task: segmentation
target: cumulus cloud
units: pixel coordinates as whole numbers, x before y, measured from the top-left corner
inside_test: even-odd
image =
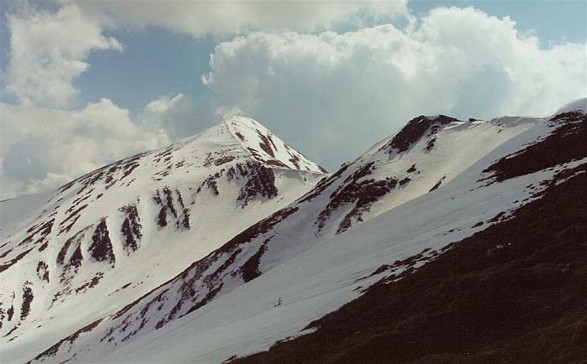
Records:
[[[6,70],[7,91],[14,94],[23,104],[64,107],[78,91],[72,84],[73,80],[88,69],[89,65],[86,61],[91,51],[111,49],[122,51],[122,46],[115,38],[103,36],[101,24],[89,20],[75,5],[61,6],[57,11],[44,10],[29,6],[24,6],[15,13],[7,15],[8,27],[11,33],[9,63]]]
[[[368,0],[336,1],[314,1],[296,0],[274,1],[243,0],[237,1],[174,1],[168,2],[154,1],[140,2],[111,0],[104,1],[81,2],[77,4],[91,15],[111,22],[139,27],[150,26],[160,26],[179,32],[200,36],[211,34],[236,34],[252,30],[286,28],[304,32],[321,30],[346,23],[354,23],[358,25],[366,18],[389,19],[401,15],[407,15],[407,0],[383,1]]]
[[[345,33],[324,32],[316,34],[304,34],[292,31],[278,32],[254,32],[217,45],[210,61],[210,71],[203,78],[203,82],[216,93],[224,104],[238,107],[243,113],[258,119],[315,160],[332,168],[337,163],[355,157],[378,139],[395,131],[410,118],[420,114],[444,113],[462,118],[469,117],[486,118],[504,115],[548,115],[567,101],[586,96],[586,45],[564,44],[541,50],[535,37],[519,33],[513,20],[507,17],[499,19],[472,8],[436,8],[405,30],[400,30],[391,25],[376,26]]]
[[[227,112],[213,99],[202,99],[195,103],[189,95],[178,94],[176,95],[165,95],[148,103],[137,117],[131,118],[127,109],[122,108],[105,98],[95,103],[90,103],[80,110],[66,110],[23,105],[0,104],[2,111],[2,132],[0,136],[0,170],[1,174],[0,187],[0,199],[26,194],[30,194],[57,187],[83,174],[107,164],[133,154],[161,147],[198,132],[223,120]]]
[[[3,198],[32,193],[56,187],[82,174],[125,156],[162,146],[169,143],[168,135],[161,131],[144,129],[130,118],[128,110],[119,107],[108,99],[102,99],[96,103],[91,103],[81,110],[75,111],[68,111],[24,105],[1,104],[2,112],[2,126],[0,154],[1,165],[1,194]]]
[[[202,98],[195,102],[192,99],[190,95],[180,94],[174,95],[165,95],[148,103],[145,107],[139,121],[145,128],[152,130],[164,130],[171,140],[178,140],[195,134],[202,130],[223,120],[226,114],[216,98]]]
[[[320,2],[134,2],[110,1],[73,3],[65,0],[55,9],[26,8],[7,16],[11,38],[9,63],[4,73],[7,89],[21,101],[18,105],[2,104],[0,149],[2,198],[53,188],[97,167],[134,153],[154,148],[191,135],[237,112],[258,119],[312,159],[334,170],[339,163],[357,156],[380,138],[391,134],[417,114],[447,114],[463,118],[470,117],[485,118],[510,114],[538,115],[551,113],[567,101],[586,96],[586,48],[584,44],[559,44],[543,50],[535,37],[517,32],[515,21],[508,18],[497,19],[472,8],[437,8],[419,20],[407,14],[406,1]],[[74,85],[75,78],[88,69],[88,57],[95,50],[122,50],[120,42],[104,33],[105,26],[115,29],[122,24],[136,26],[158,26],[197,36],[209,34],[242,34],[218,45],[210,58],[210,70],[201,78],[216,96],[195,100],[185,94],[163,96],[147,104],[139,117],[131,117],[128,111],[108,99],[89,104],[81,110],[66,109],[67,104],[78,91]],[[399,14],[407,15],[411,22],[405,30],[390,25],[362,27],[360,22],[371,17],[391,18]],[[320,31],[344,23],[353,31]]]

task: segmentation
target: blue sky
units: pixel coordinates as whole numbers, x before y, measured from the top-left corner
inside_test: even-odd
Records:
[[[82,91],[80,97],[75,101],[78,108],[88,102],[94,102],[106,96],[135,113],[139,113],[146,103],[162,95],[179,93],[190,94],[194,98],[212,94],[208,88],[203,85],[200,79],[203,74],[208,71],[208,62],[216,44],[229,37],[212,34],[197,38],[160,27],[149,26],[144,29],[123,29],[107,32],[117,38],[124,46],[124,52],[93,52],[88,60],[92,67],[73,82]],[[445,1],[410,1],[407,6],[414,15],[422,15],[439,6],[474,7],[496,17],[508,16],[516,21],[518,30],[522,32],[531,32],[539,38],[541,47],[548,48],[551,44],[567,42],[585,43],[587,39],[586,19],[587,15],[587,1],[534,1],[530,0],[506,1],[461,0]],[[7,28],[6,22],[2,22],[1,42],[2,70],[8,64],[10,32]],[[2,2],[3,18],[14,5],[7,2]],[[3,92],[2,101],[14,101],[14,97]],[[397,19],[393,22],[399,26],[405,25],[404,19]],[[379,23],[374,21],[370,25]]]
[[[92,69],[80,77],[76,83],[85,91],[85,102],[107,95],[135,112],[139,111],[145,103],[163,94],[188,93],[195,97],[211,93],[200,81],[201,75],[208,70],[209,58],[220,38],[211,36],[195,39],[187,35],[177,34],[165,30],[149,28],[145,31],[137,32],[127,32],[116,37],[125,45],[125,55],[106,53],[95,53],[90,59]],[[526,0],[510,1],[455,1],[413,1],[407,4],[414,14],[424,14],[438,6],[473,6],[490,14],[499,17],[509,16],[515,20],[520,31],[535,33],[542,45],[546,49],[551,43],[574,42],[585,43],[587,39],[586,19],[587,15],[587,1],[531,1]],[[126,81],[127,88],[120,88],[119,77]],[[172,52],[178,52],[172,57],[166,56]],[[397,23],[401,25],[402,21],[398,19]],[[117,74],[111,71],[116,68]]]
[[[472,6],[494,16],[499,17],[509,16],[516,21],[519,30],[523,32],[531,31],[535,33],[541,41],[542,45],[546,47],[551,41],[556,43],[565,41],[585,43],[587,35],[586,23],[587,19],[587,1],[523,0],[479,0],[475,1],[467,0],[455,0],[453,1],[413,1],[408,4],[414,14],[425,13],[437,6]]]
[[[212,93],[201,83],[201,75],[208,70],[209,57],[218,41],[212,37],[195,39],[189,35],[174,33],[168,30],[151,27],[141,31],[126,31],[115,36],[125,47],[123,54],[112,52],[95,52],[89,59],[92,68],[77,79],[75,83],[83,92],[83,103],[107,97],[135,112],[139,112],[145,104],[161,95],[182,93],[191,94],[195,99]]]
[[[64,2],[1,1],[2,22],[0,27],[2,164],[2,196],[11,196],[51,188],[93,168],[147,148],[156,148],[190,135],[236,112],[257,119],[311,158],[331,169],[362,152],[376,141],[393,133],[414,115],[445,113],[460,117],[492,117],[508,114],[546,115],[562,104],[587,94],[585,57],[587,1],[462,1],[324,2],[115,2],[100,1]],[[107,153],[99,148],[105,139],[113,145]],[[81,149],[76,159],[67,152],[74,148]]]

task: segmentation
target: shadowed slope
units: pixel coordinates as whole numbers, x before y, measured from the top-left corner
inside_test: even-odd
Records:
[[[543,197],[517,210],[511,219],[492,226],[454,245],[435,260],[412,273],[404,273],[399,281],[378,283],[367,290],[366,294],[312,324],[318,331],[288,342],[278,343],[267,352],[236,360],[231,363],[507,363],[581,363],[587,356],[587,307],[583,298],[587,296],[587,177],[587,167],[583,165],[570,172],[575,176],[563,182],[555,180],[544,193]]]

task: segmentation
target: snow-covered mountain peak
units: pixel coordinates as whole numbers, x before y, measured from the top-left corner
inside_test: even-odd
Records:
[[[33,326],[44,327],[55,317],[65,317],[68,310],[93,303],[94,310],[86,316],[89,321],[118,306],[121,298],[138,297],[179,273],[187,266],[213,251],[247,227],[279,210],[305,193],[323,176],[319,166],[309,161],[260,124],[251,119],[239,117],[229,119],[198,134],[162,149],[132,156],[95,170],[64,185],[46,200],[8,229],[3,225],[0,246],[0,334],[14,340]],[[151,267],[158,271],[152,275]]]
[[[277,137],[269,130],[253,119],[241,116],[234,116],[224,121],[230,132],[239,142],[246,151],[259,161],[274,167],[300,170],[310,172],[323,173],[327,172],[323,168],[310,161],[300,153]]]

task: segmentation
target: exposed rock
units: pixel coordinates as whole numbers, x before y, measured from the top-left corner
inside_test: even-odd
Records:
[[[89,251],[90,255],[95,261],[100,262],[105,262],[109,263],[114,267],[115,259],[114,253],[113,251],[108,229],[105,218],[104,220],[103,218],[97,226],[92,237],[92,243],[89,247]]]
[[[442,115],[434,118],[430,118],[425,116],[420,116],[409,121],[405,127],[400,130],[382,149],[388,150],[390,153],[394,150],[398,152],[402,152],[406,151],[421,138],[423,137],[426,132],[432,128],[430,135],[435,134],[437,131],[440,125],[445,125],[459,120],[457,119]],[[431,149],[434,143],[432,142]]]
[[[251,201],[260,197],[264,197],[269,199],[276,196],[278,192],[275,182],[275,175],[273,171],[259,163],[248,165],[250,171],[250,175],[245,184],[241,189],[237,200],[241,202],[241,206],[244,207]]]
[[[38,278],[48,283],[49,283],[49,268],[48,264],[43,261],[39,261],[37,265],[37,270],[36,268]]]
[[[398,183],[397,178],[389,177],[383,180],[363,179],[373,171],[374,166],[373,161],[363,166],[345,179],[339,188],[330,195],[330,201],[320,213],[316,222],[318,226],[318,231],[321,231],[332,214],[336,210],[341,206],[347,204],[353,204],[355,205],[347,215],[342,220],[337,230],[337,234],[345,231],[352,226],[352,221],[362,221],[361,215],[365,212],[369,211],[370,206],[380,198],[388,193],[395,188]],[[404,184],[410,180],[404,180]]]
[[[531,145],[521,151],[503,158],[484,170],[484,173],[489,173],[492,175],[486,179],[494,179],[498,182],[535,172],[546,168],[580,159],[585,157],[585,153],[587,136],[587,116],[579,113],[572,112],[558,115],[551,119],[550,121],[555,129],[547,138]]]
[[[270,350],[244,358],[234,358],[230,364],[265,363],[459,363],[584,363],[587,334],[584,297],[587,293],[587,262],[584,258],[587,253],[586,203],[587,169],[582,165],[582,172],[576,171],[571,179],[563,178],[564,182],[550,184],[543,197],[517,210],[513,218],[492,226],[460,242],[451,245],[428,263],[415,270],[405,270],[399,277],[385,278],[365,291],[364,295],[309,325],[306,329],[315,329],[312,333],[275,344]],[[373,273],[380,274],[390,269],[392,265],[385,265]],[[414,263],[406,260],[399,265]]]
[[[140,245],[140,241],[142,237],[142,227],[138,213],[136,205],[132,204],[121,208],[121,211],[126,215],[122,225],[122,234],[124,237],[124,243],[125,249],[129,252],[136,251]]]
[[[31,308],[31,305],[34,297],[32,289],[32,283],[28,281],[26,281],[23,287],[23,294],[22,299],[20,319],[25,320],[28,316],[30,312]]]
[[[445,180],[446,176],[444,176],[428,191],[431,192],[439,188],[443,182]]]
[[[242,277],[245,282],[248,282],[256,278],[262,274],[259,270],[260,259],[263,255],[267,249],[267,244],[271,239],[267,239],[260,247],[257,252],[246,261],[241,268],[240,271]]]

